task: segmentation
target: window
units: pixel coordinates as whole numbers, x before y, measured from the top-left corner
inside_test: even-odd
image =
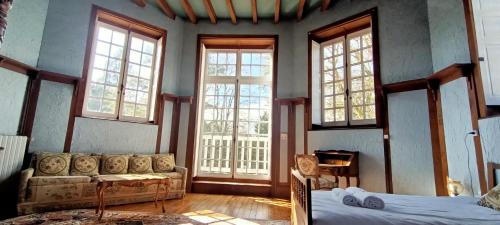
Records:
[[[163,52],[163,37],[148,34],[136,29],[131,29],[132,25],[124,26],[120,23],[129,23],[121,19],[117,24],[115,16],[111,22],[105,18],[98,17],[96,20],[91,52],[88,66],[86,88],[82,112],[84,116],[136,122],[150,122],[155,120],[155,111],[161,72],[160,56]]]
[[[374,70],[374,62],[372,29],[370,20],[355,20],[356,27],[350,27],[349,23],[343,23],[342,25],[329,27],[319,31],[312,32],[312,36],[317,35],[311,44],[311,65],[319,69],[311,68],[312,80],[311,95],[312,103],[312,122],[322,127],[331,127],[340,126],[345,127],[361,125],[375,125],[377,121],[377,98],[375,88],[377,80]]]
[[[200,102],[202,107],[200,109],[199,134],[197,174],[201,176],[231,178],[270,179],[272,98],[273,49],[207,49],[204,53],[204,69],[202,73],[202,78]]]

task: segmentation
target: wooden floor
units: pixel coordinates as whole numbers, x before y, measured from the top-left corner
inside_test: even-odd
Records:
[[[209,210],[215,213],[219,213],[228,216],[244,219],[280,220],[290,220],[290,204],[289,200],[271,198],[253,197],[226,195],[218,195],[200,194],[188,193],[183,199],[169,200],[165,200],[165,205],[166,213],[187,214],[192,215],[198,212]],[[106,210],[134,211],[153,212],[161,213],[161,207],[159,203],[156,209],[153,201],[146,203],[142,203],[107,207]]]

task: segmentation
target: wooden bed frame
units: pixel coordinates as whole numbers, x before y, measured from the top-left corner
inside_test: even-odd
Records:
[[[311,178],[306,178],[302,176],[298,170],[292,169],[291,172],[291,221],[292,225],[312,225],[312,212],[311,205],[312,207],[311,198]]]
[[[291,219],[292,225],[312,225],[313,223],[312,219],[311,184],[311,178],[306,178],[302,176],[298,170],[292,169],[291,172]],[[500,170],[500,164],[490,162],[487,164],[488,176],[488,189],[492,189],[496,184],[497,186],[500,182],[495,179],[496,175],[496,170]]]

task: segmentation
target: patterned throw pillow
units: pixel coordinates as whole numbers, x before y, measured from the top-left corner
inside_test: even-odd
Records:
[[[173,171],[175,166],[175,162],[174,155],[172,154],[157,154],[153,156],[153,168],[155,173],[171,172]]]
[[[500,211],[500,184],[498,185],[492,189],[486,194],[481,197],[479,202],[478,203],[479,205],[490,208]]]
[[[129,168],[128,173],[131,174],[138,174],[153,173],[151,156],[145,155],[135,155],[135,156],[129,158]]]
[[[130,155],[103,155],[101,158],[101,170],[100,174],[126,174],[128,169],[128,164]]]
[[[99,172],[100,156],[96,156],[84,154],[74,154],[72,155],[71,166],[70,175],[73,176],[95,176],[99,175]]]
[[[71,154],[67,153],[40,153],[37,155],[35,176],[69,176],[70,163],[71,159]]]

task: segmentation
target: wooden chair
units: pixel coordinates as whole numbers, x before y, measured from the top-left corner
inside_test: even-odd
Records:
[[[316,190],[321,189],[331,189],[339,186],[334,180],[321,177],[319,167],[319,161],[317,157],[313,155],[309,155],[297,154],[295,157],[295,161],[296,167],[300,174],[304,177],[308,178],[312,178],[312,188]]]

